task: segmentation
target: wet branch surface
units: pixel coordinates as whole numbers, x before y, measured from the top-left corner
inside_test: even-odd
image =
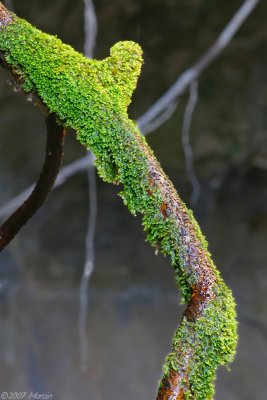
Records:
[[[40,176],[33,191],[27,199],[3,224],[0,228],[0,252],[12,240],[21,228],[37,211],[43,204],[52,188],[61,165],[64,148],[64,139],[65,131],[63,127],[57,124],[56,120],[57,118],[55,114],[51,114],[46,118],[47,138],[45,160]]]
[[[99,140],[96,145],[101,146],[101,133],[105,141],[108,153],[103,153],[103,158],[112,155],[121,168],[121,181],[126,187],[124,195],[129,208],[143,213],[143,223],[151,243],[170,256],[174,267],[175,275],[184,298],[189,303],[175,336],[172,351],[168,358],[164,367],[164,375],[160,385],[157,400],[212,399],[214,374],[218,364],[225,364],[232,361],[236,344],[236,329],[234,303],[231,293],[225,286],[216,270],[208,252],[206,243],[193,216],[181,200],[171,182],[162,170],[158,162],[140,134],[128,120],[117,117],[122,109],[118,108],[112,115],[106,114],[103,122],[97,113],[95,121]],[[28,199],[3,225],[0,230],[0,250],[7,244],[43,203],[52,187],[59,169],[63,152],[64,129],[56,123],[57,117],[62,111],[62,104],[56,109],[58,114],[51,114],[47,119],[47,141],[46,158],[42,172],[34,190]],[[88,107],[79,109],[74,98],[74,119],[81,121],[81,129],[88,124],[90,116],[85,113]],[[13,22],[13,17],[0,3],[0,28]],[[103,167],[102,173],[106,173],[106,180],[112,182],[114,170]],[[96,96],[92,101],[91,107],[103,99]],[[85,130],[87,141],[92,133]],[[116,144],[122,140],[123,150]],[[56,89],[60,85],[60,81],[56,81]],[[52,84],[49,79],[49,91]],[[80,137],[82,144],[85,137]],[[22,52],[27,49],[18,48]],[[70,102],[66,106],[69,111]],[[70,90],[69,86],[70,80],[66,86]],[[114,132],[109,132],[111,126]],[[17,82],[20,86],[24,82]],[[99,91],[94,91],[100,96]]]

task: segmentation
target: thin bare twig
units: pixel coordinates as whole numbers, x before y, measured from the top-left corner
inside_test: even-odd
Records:
[[[61,164],[63,153],[65,131],[63,127],[58,125],[56,121],[56,114],[51,114],[46,118],[47,134],[47,140],[45,161],[38,181],[33,191],[28,198],[7,220],[0,228],[0,251],[10,242],[21,228],[36,212],[43,204],[53,186],[57,174]]]
[[[176,101],[174,102],[169,104],[158,117],[144,125],[142,129],[142,134],[145,136],[149,133],[154,131],[155,130],[171,117],[175,111],[177,107],[178,101]]]
[[[137,120],[138,126],[141,131],[143,130],[145,126],[156,118],[169,106],[169,104],[174,102],[177,97],[183,93],[193,80],[196,80],[201,73],[202,73],[230,42],[233,37],[246,19],[251,13],[259,2],[259,0],[246,0],[235,14],[214,43],[204,55],[200,59],[197,63],[180,75],[176,82]]]
[[[96,17],[94,5],[92,0],[84,0],[84,25],[85,35],[84,54],[87,58],[91,58],[93,57],[94,49],[96,44],[97,26],[97,19]]]
[[[87,170],[89,166],[93,164],[93,160],[89,162],[92,164],[88,164],[88,155],[82,157],[75,161],[62,168],[59,173],[54,184],[53,189],[63,184],[64,182],[77,173]],[[21,193],[14,197],[0,208],[0,219],[4,218],[13,212],[30,194],[33,190],[35,185],[31,185]]]
[[[190,90],[189,99],[186,108],[184,116],[182,131],[182,143],[184,151],[186,164],[186,170],[188,177],[193,189],[190,201],[192,205],[195,205],[198,199],[200,192],[200,185],[194,170],[192,149],[190,143],[189,135],[192,118],[193,113],[198,99],[198,85],[197,81],[193,81],[190,85]]]
[[[88,347],[86,329],[88,310],[88,284],[92,273],[94,269],[94,243],[96,223],[97,213],[97,201],[96,178],[96,172],[93,163],[93,156],[92,152],[89,152],[88,157],[89,164],[90,166],[88,172],[89,194],[90,203],[89,208],[88,229],[86,239],[86,257],[82,279],[80,285],[80,299],[79,322],[80,349],[81,365],[81,371],[86,371],[88,362]]]
[[[88,353],[87,330],[86,330],[88,310],[88,286],[91,275],[94,269],[94,243],[97,213],[97,199],[96,176],[96,172],[93,164],[94,156],[90,150],[87,157],[89,167],[88,172],[89,202],[89,208],[88,229],[86,239],[85,263],[79,291],[80,298],[79,317],[80,358],[80,367],[82,372],[87,371],[88,363]],[[97,20],[94,5],[92,0],[84,0],[84,24],[85,34],[84,55],[89,58],[93,58],[93,53],[96,42],[97,26]]]

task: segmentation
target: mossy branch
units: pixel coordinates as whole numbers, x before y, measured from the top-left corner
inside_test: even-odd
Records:
[[[166,255],[170,256],[183,301],[189,303],[174,337],[172,350],[164,366],[164,374],[159,389],[157,400],[180,399],[189,399],[202,400],[212,399],[214,391],[213,382],[218,364],[227,364],[233,360],[237,341],[235,304],[230,290],[226,287],[214,265],[207,249],[207,244],[192,213],[181,200],[169,179],[164,173],[134,122],[128,118],[127,109],[140,72],[142,61],[142,50],[135,42],[119,42],[112,47],[110,56],[102,61],[88,60],[55,37],[42,33],[25,21],[8,12],[0,2],[0,48],[5,57],[5,61],[20,80],[23,90],[28,93],[37,93],[50,112],[56,114],[63,125],[71,127],[77,131],[78,139],[94,153],[99,174],[105,181],[124,184],[120,194],[124,202],[134,215],[139,211],[143,216],[143,225],[149,241]]]

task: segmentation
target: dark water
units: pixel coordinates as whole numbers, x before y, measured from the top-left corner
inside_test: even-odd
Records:
[[[86,174],[82,172],[51,193],[45,205],[0,256],[0,351],[1,357],[0,390],[4,391],[52,394],[54,399],[131,400],[136,399],[145,400],[155,398],[163,361],[169,350],[172,336],[183,312],[168,260],[159,255],[145,242],[139,217],[135,218],[124,208],[115,188],[98,180],[98,214],[95,245],[95,268],[90,285],[87,334],[88,342],[88,367],[86,372],[80,372],[79,311],[79,297],[78,290],[84,262],[84,246],[88,215],[88,194]],[[261,2],[229,46],[199,79],[199,100],[193,119],[191,136],[196,172],[201,184],[201,195],[194,212],[209,243],[215,262],[227,283],[233,290],[238,305],[240,337],[237,356],[230,372],[220,368],[216,385],[216,400],[266,400],[267,328],[267,94],[266,2]],[[153,1],[95,1],[99,27],[95,53],[97,58],[105,57],[114,41],[127,39],[138,40],[144,49],[145,64],[130,112],[135,119],[143,112],[208,48],[242,2],[199,1]],[[45,141],[44,117],[19,95],[12,92],[6,84],[6,74],[1,70],[0,79],[1,172],[0,179],[0,206],[37,179],[43,158]],[[83,2],[29,0],[21,2],[13,0],[15,12],[47,32],[54,33],[81,52],[83,48]],[[181,98],[175,115],[160,128],[148,136],[149,143],[184,200],[189,202],[191,190],[186,174],[181,142],[181,128],[187,97],[185,93]],[[66,139],[65,164],[84,155],[84,151],[70,130]]]

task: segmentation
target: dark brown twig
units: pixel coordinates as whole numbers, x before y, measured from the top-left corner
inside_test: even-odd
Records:
[[[0,251],[11,241],[21,228],[37,211],[45,201],[54,183],[60,167],[63,155],[65,129],[56,123],[56,114],[51,114],[46,118],[47,136],[46,152],[45,161],[39,179],[33,191],[28,198],[7,220],[0,228]]]

